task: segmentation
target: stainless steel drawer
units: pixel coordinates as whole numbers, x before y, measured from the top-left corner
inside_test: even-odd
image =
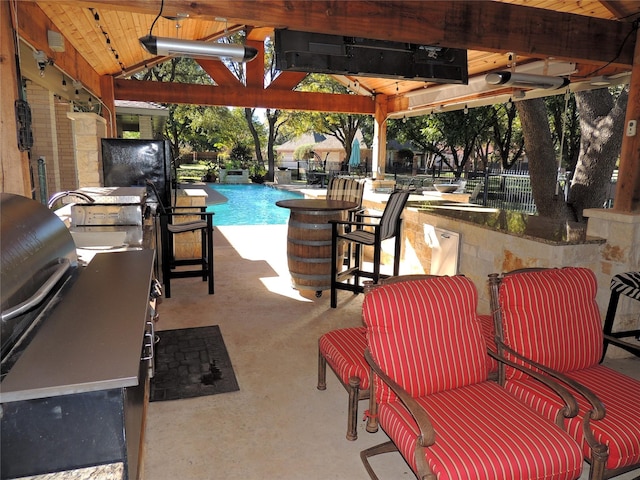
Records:
[[[75,204],[71,206],[71,220],[72,226],[125,225],[142,225],[143,218],[142,213],[142,205],[138,204],[124,205],[111,205],[79,204]]]

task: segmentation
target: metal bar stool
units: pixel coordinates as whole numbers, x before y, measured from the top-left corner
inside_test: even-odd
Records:
[[[635,337],[636,340],[640,340],[640,329],[612,332],[614,321],[619,300],[621,295],[640,301],[640,272],[628,272],[615,275],[611,281],[611,295],[603,329],[604,337],[604,341],[602,358],[604,359],[608,345],[611,343],[640,357],[640,346],[636,345],[620,340],[622,338]]]
[[[160,221],[161,251],[162,274],[165,298],[171,298],[171,278],[202,277],[202,281],[208,281],[208,294],[214,294],[213,220],[214,212],[207,212],[206,207],[190,206],[178,206],[168,207],[164,206],[153,182],[147,180],[147,185],[154,193],[158,201],[158,214]],[[192,233],[199,234],[200,251],[198,258],[177,259],[174,252],[175,236],[186,233]]]

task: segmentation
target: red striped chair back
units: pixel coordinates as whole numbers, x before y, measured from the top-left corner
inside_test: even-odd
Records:
[[[385,372],[414,398],[487,380],[486,348],[476,310],[477,302],[477,292],[473,283],[464,276],[440,277],[379,286],[365,297],[363,305],[363,319],[368,328],[368,344],[373,357]],[[378,381],[375,386],[377,402],[387,402],[396,397],[384,383]]]
[[[534,271],[504,276],[499,292],[504,343],[529,359],[560,372],[567,372],[584,369],[598,364],[601,358],[603,339],[600,315],[596,301],[597,283],[594,273],[586,268],[565,268]],[[507,369],[507,377],[512,378],[523,375],[513,369]]]

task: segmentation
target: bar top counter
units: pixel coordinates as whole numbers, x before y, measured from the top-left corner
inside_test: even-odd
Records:
[[[468,204],[416,204],[412,206],[422,213],[445,217],[457,221],[487,229],[551,245],[572,245],[605,243],[605,239],[586,235],[587,227],[586,223],[571,222],[517,212],[501,210]]]

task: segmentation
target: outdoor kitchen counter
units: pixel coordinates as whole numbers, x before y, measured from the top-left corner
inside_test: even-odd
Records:
[[[3,403],[134,386],[138,384],[141,360],[141,349],[149,305],[149,295],[153,270],[154,250],[139,250],[97,254],[87,266],[82,268],[77,278],[53,312],[40,326],[38,332],[1,384],[0,402]]]

